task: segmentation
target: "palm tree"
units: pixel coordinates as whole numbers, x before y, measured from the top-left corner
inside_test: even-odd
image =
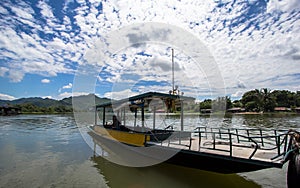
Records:
[[[276,102],[275,98],[272,94],[271,91],[266,88],[262,88],[258,93],[258,97],[260,109],[261,111],[266,112],[274,111],[274,106],[275,108]]]

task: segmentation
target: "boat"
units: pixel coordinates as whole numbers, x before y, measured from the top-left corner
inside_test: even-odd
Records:
[[[135,166],[139,167],[153,165],[165,162],[177,165],[209,171],[228,174],[234,173],[254,171],[269,168],[281,168],[286,162],[290,161],[291,170],[292,176],[299,177],[299,155],[300,133],[295,130],[280,130],[240,128],[219,128],[200,126],[192,131],[188,131],[184,130],[184,105],[194,101],[194,98],[171,93],[149,92],[142,94],[124,99],[101,104],[95,107],[95,124],[89,127],[89,133],[93,139],[94,143],[110,153],[120,165]],[[177,113],[180,117],[180,130],[175,130],[169,125],[164,128],[156,128],[156,110],[163,106],[166,108],[166,113],[174,113],[177,109]],[[145,118],[146,114],[152,118],[152,129],[145,125]],[[133,125],[127,125],[127,116],[134,117]],[[112,122],[108,121],[107,117],[112,115]],[[140,119],[141,126],[137,124],[137,119]],[[102,117],[102,121],[99,122],[100,117]],[[136,115],[139,111],[140,115]],[[300,181],[296,177],[296,181]]]
[[[174,52],[172,48],[172,89],[169,93],[153,92],[148,92],[116,101],[112,101],[95,106],[95,120],[94,125],[90,126],[88,134],[92,137],[94,144],[94,152],[99,145],[103,154],[104,150],[107,154],[106,158],[112,162],[125,166],[136,167],[145,167],[165,163],[219,173],[228,174],[253,171],[270,168],[282,168],[285,163],[289,162],[287,177],[288,183],[288,187],[298,187],[300,182],[300,132],[297,130],[287,130],[243,128],[227,128],[199,126],[192,130],[184,130],[184,127],[195,127],[184,122],[184,106],[194,102],[195,98],[183,95],[174,84]],[[164,111],[165,115],[174,114],[180,116],[180,126],[179,130],[173,129],[173,124],[167,125],[163,128],[157,128],[156,123],[157,116],[161,115]],[[150,116],[152,127],[146,126],[146,116]],[[128,125],[128,117],[132,118],[131,124]],[[140,124],[136,122],[139,118]],[[98,121],[101,117],[102,121]]]

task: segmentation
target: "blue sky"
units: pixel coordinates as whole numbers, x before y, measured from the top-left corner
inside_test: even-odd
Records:
[[[208,50],[214,60],[223,79],[225,93],[232,98],[240,98],[243,93],[254,88],[285,89],[293,91],[300,90],[300,5],[297,0],[244,0],[170,1],[140,1],[122,0],[116,1],[82,0],[1,0],[0,6],[0,99],[10,100],[23,97],[47,97],[56,99],[93,92],[102,97],[109,97],[120,98],[122,94],[131,95],[153,90],[167,93],[171,88],[171,57],[170,46],[159,44],[136,45],[119,51],[115,54],[111,55],[109,60],[94,59],[95,64],[85,60],[91,49],[95,48],[96,41],[105,40],[105,36],[115,30],[138,23],[156,22],[169,24],[181,28],[197,37]],[[179,49],[175,49],[175,82],[187,96],[196,92],[199,99],[215,97],[211,84],[207,80],[210,74],[205,70],[201,71],[193,69],[193,60]],[[98,74],[95,78],[94,88],[87,91],[74,91],[74,75],[78,74],[78,67],[89,63]],[[129,40],[134,39],[132,34],[128,33]]]

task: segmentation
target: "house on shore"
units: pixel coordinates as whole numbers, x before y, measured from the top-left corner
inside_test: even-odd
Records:
[[[21,113],[21,109],[17,107],[4,106],[0,106],[0,115],[5,115],[3,116],[12,115],[16,115]]]
[[[205,114],[207,114],[212,113],[212,109],[200,109],[200,113]]]
[[[245,108],[235,107],[233,108],[231,108],[227,109],[227,112],[234,113],[240,113],[245,112]]]
[[[274,110],[276,112],[290,112],[293,110],[291,108],[283,107],[275,107]]]
[[[295,109],[294,107],[294,111],[297,113],[300,113],[300,107],[296,107]]]

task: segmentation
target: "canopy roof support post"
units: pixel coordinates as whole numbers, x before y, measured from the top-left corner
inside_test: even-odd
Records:
[[[97,107],[95,105],[95,121],[94,122],[96,126],[97,124],[97,114],[98,116],[97,111]]]
[[[144,131],[144,129],[145,123],[144,125],[145,121],[144,123],[145,119],[144,114],[144,107],[143,105],[141,110],[142,122],[142,131]]]
[[[123,125],[126,126],[126,110],[124,106],[123,111]]]
[[[137,108],[135,108],[134,111],[134,127],[136,127],[137,113]]]
[[[105,113],[106,109],[107,108],[103,107],[103,127],[105,124]]]
[[[156,106],[154,106],[153,109],[153,130],[155,130],[156,122]]]
[[[120,109],[118,109],[117,112],[117,119],[119,122],[120,118]],[[121,114],[122,116],[122,113]]]
[[[181,131],[185,130],[184,129],[184,122],[183,121],[184,117],[182,116],[184,116],[183,109],[183,103],[184,105],[183,100],[180,100],[181,114],[180,118],[181,116]]]

